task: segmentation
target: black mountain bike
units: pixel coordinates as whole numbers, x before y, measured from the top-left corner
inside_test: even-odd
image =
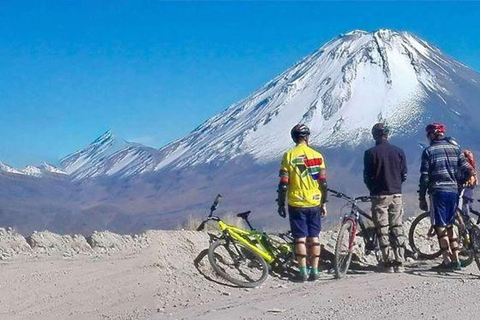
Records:
[[[408,237],[410,246],[417,255],[419,259],[434,259],[441,256],[441,252],[435,230],[431,223],[430,212],[427,211],[422,213],[413,221],[409,231]],[[480,219],[480,212],[474,210],[469,206],[464,206],[465,207],[457,210],[454,227],[459,240],[458,242],[460,247],[459,258],[463,267],[470,265],[475,258],[475,251],[472,235],[478,234]],[[478,217],[475,223],[470,216]],[[465,197],[462,201],[472,201]],[[480,240],[477,235],[477,242]]]

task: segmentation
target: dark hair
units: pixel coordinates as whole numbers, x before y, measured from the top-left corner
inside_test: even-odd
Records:
[[[386,137],[388,137],[390,131],[388,127],[383,123],[376,123],[372,128],[371,132],[375,140]]]

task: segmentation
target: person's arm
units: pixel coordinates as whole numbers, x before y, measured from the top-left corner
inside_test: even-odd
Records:
[[[318,177],[319,188],[321,192],[321,205],[325,205],[328,200],[327,201],[328,191],[327,182],[326,169],[325,162],[322,156],[319,172],[319,179]]]
[[[321,157],[321,161],[319,171],[319,177],[318,179],[319,187],[321,194],[321,212],[320,212],[322,217],[326,217],[327,215],[327,211],[326,204],[328,201],[328,189],[327,184],[326,167],[325,162],[323,157]]]
[[[279,173],[279,182],[277,191],[277,195],[278,213],[281,217],[286,217],[286,209],[285,207],[286,203],[286,199],[288,188],[289,178],[288,163],[287,154],[284,154],[281,165]]]
[[[422,154],[420,173],[421,174],[419,184],[419,203],[420,209],[427,211],[428,210],[428,206],[426,200],[426,193],[428,188],[429,182],[429,157],[427,151],[428,150],[424,150]]]
[[[373,166],[373,160],[370,152],[367,149],[364,154],[364,169],[363,174],[364,178],[364,182],[370,192],[372,190],[372,186]]]
[[[405,154],[403,150],[401,150],[401,175],[402,183],[406,181],[407,177],[407,173],[408,171],[407,169],[406,158]]]

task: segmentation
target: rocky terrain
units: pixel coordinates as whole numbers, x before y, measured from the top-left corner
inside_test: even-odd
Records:
[[[108,232],[97,232],[88,237],[79,235],[62,236],[45,231],[37,232],[26,238],[11,230],[0,229],[0,318],[5,320],[80,319],[98,320],[169,319],[362,319],[442,319],[454,317],[477,319],[480,309],[477,302],[480,297],[480,274],[474,265],[459,272],[439,274],[428,269],[439,261],[427,262],[408,259],[406,274],[384,274],[374,272],[375,257],[360,256],[355,270],[343,280],[334,280],[329,270],[324,271],[319,282],[298,284],[271,275],[262,286],[254,289],[237,288],[225,282],[214,274],[205,256],[210,237],[208,232],[185,231],[150,231],[134,236],[119,235]],[[336,232],[327,230],[321,237],[326,258],[334,245]]]

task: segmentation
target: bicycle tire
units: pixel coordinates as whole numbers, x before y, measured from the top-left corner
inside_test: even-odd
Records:
[[[353,241],[352,237],[356,237],[352,230],[354,227],[354,220],[345,220],[342,225],[339,231],[335,247],[335,278],[339,279],[344,277],[348,271],[351,261],[353,251],[349,244]]]
[[[411,247],[413,252],[417,253],[419,259],[424,259],[429,260],[437,258],[441,255],[441,251],[439,247],[437,237],[427,237],[432,250],[427,251],[425,247],[420,246],[421,237],[425,237],[428,231],[422,230],[418,230],[424,228],[424,225],[430,225],[430,212],[424,212],[414,219],[409,230],[409,235],[408,235],[410,247]],[[435,238],[431,240],[430,238]]]
[[[473,227],[470,232],[470,239],[472,242],[472,254],[476,263],[478,269],[480,270],[480,228],[477,226],[473,226]]]
[[[265,260],[257,253],[241,243],[225,239],[219,239],[210,245],[208,252],[208,259],[214,270],[219,276],[232,283],[241,287],[253,288],[264,282],[268,275],[269,269]],[[245,267],[241,271],[240,267]]]
[[[463,247],[460,249],[459,256],[459,261],[461,262],[461,266],[464,267],[466,267],[473,263],[475,257],[474,254],[475,254],[474,251],[468,248]]]
[[[428,237],[422,241],[427,245],[420,245],[421,238],[426,236],[425,226],[431,226],[430,217],[430,212],[423,212],[413,221],[409,231],[408,237],[410,246],[416,254],[417,252],[418,258],[428,260],[434,259],[440,257],[442,253],[439,246],[437,237]],[[470,265],[474,259],[473,255],[469,250],[462,247],[459,256],[460,261],[463,267]],[[461,234],[457,228],[458,240],[459,238],[458,244],[463,247],[463,241],[461,238]],[[455,224],[458,229],[458,218]]]

